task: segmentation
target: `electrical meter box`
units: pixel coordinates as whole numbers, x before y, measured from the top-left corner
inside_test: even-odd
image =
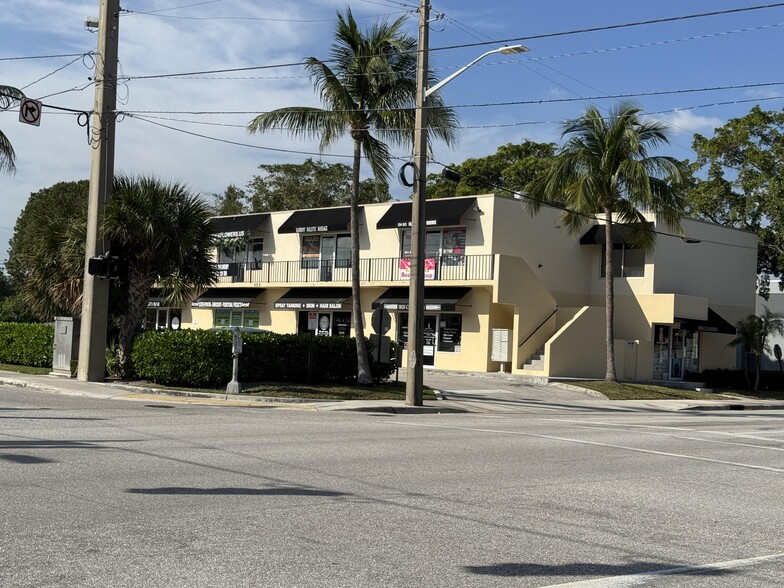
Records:
[[[75,377],[76,367],[79,351],[80,320],[72,317],[54,317],[53,370],[51,374],[68,377]]]

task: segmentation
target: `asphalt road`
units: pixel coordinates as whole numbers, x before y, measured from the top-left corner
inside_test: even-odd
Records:
[[[203,406],[76,397],[0,387],[0,586],[7,587],[203,587],[374,587],[378,586],[479,587],[744,587],[781,586],[784,571],[784,412],[669,413],[556,410],[532,413],[402,415]]]

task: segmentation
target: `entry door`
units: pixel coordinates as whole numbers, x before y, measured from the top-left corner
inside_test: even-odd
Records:
[[[332,281],[333,270],[335,255],[335,249],[336,245],[334,236],[323,236],[321,240],[321,281]]]
[[[679,380],[683,380],[684,356],[684,331],[680,329],[674,328],[672,330],[672,337],[670,361],[670,379]]]
[[[424,315],[423,332],[423,366],[434,366],[437,341],[437,315]]]

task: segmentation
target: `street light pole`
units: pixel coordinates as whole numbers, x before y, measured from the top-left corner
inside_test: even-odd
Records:
[[[105,203],[111,195],[114,175],[115,118],[120,4],[118,0],[101,0],[100,7],[98,35],[98,51],[96,56],[95,99],[91,140],[92,154],[89,190],[87,229],[80,342],[77,378],[81,381],[103,381],[105,376],[106,348],[109,296],[109,279],[91,275],[88,270],[90,258],[104,255],[107,251],[104,242],[98,238],[99,227],[104,214]]]
[[[425,107],[426,98],[482,59],[494,53],[513,54],[525,52],[529,49],[521,45],[504,47],[486,52],[432,87],[428,89],[429,13],[430,8],[428,0],[421,0],[419,11],[419,27],[414,152],[414,186],[412,203],[411,248],[407,343],[406,406],[423,406],[423,350],[424,302],[426,223],[425,212],[428,139],[427,132],[427,111]]]

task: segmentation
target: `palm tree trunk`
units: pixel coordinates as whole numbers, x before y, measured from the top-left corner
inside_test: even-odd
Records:
[[[353,181],[350,211],[351,257],[352,318],[356,342],[357,356],[357,384],[362,385],[372,385],[373,379],[370,368],[369,357],[364,332],[363,316],[361,306],[359,244],[359,225],[358,221],[359,209],[359,198],[361,153],[361,141],[354,139]]]
[[[128,277],[128,306],[127,311],[122,317],[119,328],[117,346],[118,373],[119,377],[125,377],[127,373],[131,345],[136,335],[141,330],[145,315],[150,289],[155,281],[155,277],[141,276],[130,270]]]
[[[605,302],[606,324],[606,370],[605,381],[617,381],[615,365],[614,342],[614,278],[612,269],[612,254],[613,250],[612,231],[612,213],[610,209],[605,209]]]

